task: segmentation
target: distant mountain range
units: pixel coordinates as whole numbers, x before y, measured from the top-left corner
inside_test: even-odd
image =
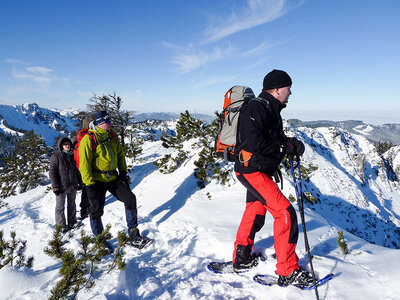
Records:
[[[68,135],[78,129],[75,117],[79,112],[79,110],[73,109],[64,110],[41,108],[35,103],[27,103],[27,104],[8,106],[10,105],[0,105],[0,134],[11,133],[9,134],[20,135],[29,130],[33,130],[44,137],[45,141],[48,145],[53,145],[56,137],[61,133]],[[334,127],[342,129],[354,134],[358,134],[363,136],[373,142],[390,142],[395,145],[400,145],[400,124],[369,125],[361,121],[352,120],[339,122],[326,120],[316,121],[303,121],[296,119],[291,119],[287,122],[296,127],[306,127],[310,128],[327,127]],[[149,113],[137,113],[133,115],[134,122],[141,122],[149,120],[171,121],[179,118],[181,114],[166,112],[153,112]],[[204,121],[210,124],[215,118],[215,116],[200,114],[196,114],[195,117]]]
[[[329,127],[334,127],[342,129],[354,134],[358,134],[363,136],[367,139],[374,143],[381,142],[390,142],[395,145],[400,145],[400,124],[394,124],[374,125],[366,124],[362,121],[357,120],[339,121],[320,120],[316,121],[303,121],[296,119],[289,119],[288,122],[296,127],[306,127],[310,128]]]
[[[6,133],[16,135],[22,135],[25,131],[33,130],[38,135],[42,135],[47,145],[53,145],[56,139],[61,133],[67,135],[76,130],[77,121],[73,118],[79,111],[69,111],[62,114],[61,112],[39,107],[36,103],[27,103],[27,104],[8,106],[10,105],[0,105],[0,133]]]
[[[140,113],[134,114],[133,118],[135,122],[143,122],[147,120],[151,120],[168,121],[174,120],[180,118],[180,114],[175,113],[163,112],[152,112],[148,113]],[[211,123],[215,118],[215,116],[213,116],[202,114],[195,114],[194,117],[198,119],[202,120],[207,123]]]

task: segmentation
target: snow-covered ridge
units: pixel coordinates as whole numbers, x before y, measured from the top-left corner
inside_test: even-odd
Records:
[[[318,199],[321,203],[311,206],[316,212],[343,228],[369,242],[392,248],[400,249],[400,180],[399,164],[400,155],[395,146],[382,156],[378,154],[373,144],[361,135],[351,134],[346,131],[332,127],[310,128],[302,127],[293,129],[298,137],[302,138],[306,145],[307,150],[303,159],[305,165],[310,164],[315,165],[319,168],[310,175],[309,181],[305,182],[306,190],[314,197]]]
[[[297,127],[307,127],[311,128],[326,127],[333,127],[342,129],[347,131],[351,133],[359,134],[365,136],[369,140],[376,143],[379,142],[390,142],[395,145],[400,145],[400,124],[392,124],[374,125],[366,124],[361,121],[350,120],[346,121],[331,121],[327,120],[313,121],[303,121],[296,119],[291,119],[287,121]]]
[[[0,129],[1,133],[15,134],[19,134],[26,131],[33,130],[37,135],[42,135],[47,145],[53,145],[56,137],[61,133],[67,135],[76,130],[76,121],[72,119],[73,114],[62,115],[60,112],[40,107],[35,103],[26,103],[26,104],[10,106],[6,105],[0,105],[0,118],[1,122]]]

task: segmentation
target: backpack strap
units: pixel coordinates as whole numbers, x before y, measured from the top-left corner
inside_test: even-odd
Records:
[[[259,102],[263,104],[271,113],[272,111],[272,109],[270,103],[268,102],[269,101],[260,97],[255,97],[257,98],[253,98],[249,100],[254,100]]]
[[[89,139],[91,140],[92,144],[92,150],[95,151],[98,144],[98,142],[97,141],[94,133],[88,130],[84,133],[88,135],[89,135]]]

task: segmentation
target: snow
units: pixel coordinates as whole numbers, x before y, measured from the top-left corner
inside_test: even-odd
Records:
[[[360,133],[363,134],[368,135],[372,130],[373,132],[374,128],[372,126],[363,124],[364,125],[359,125],[354,128],[355,131]]]
[[[263,229],[257,234],[254,248],[269,258],[247,273],[218,275],[209,272],[205,267],[209,261],[231,259],[236,232],[244,210],[246,192],[243,186],[233,178],[230,186],[224,186],[211,182],[203,190],[198,190],[193,173],[195,154],[172,174],[161,174],[151,162],[167,153],[159,141],[147,141],[143,146],[142,160],[135,163],[130,175],[132,180],[131,187],[137,198],[139,217],[139,227],[143,234],[155,240],[149,246],[141,250],[127,247],[125,256],[127,267],[126,271],[115,270],[106,275],[107,266],[112,260],[111,256],[105,257],[94,275],[96,285],[89,291],[82,290],[78,295],[78,299],[315,299],[314,291],[302,291],[294,287],[267,287],[255,283],[252,278],[256,273],[274,274],[276,261],[270,256],[274,253],[273,218],[268,213]],[[336,277],[318,289],[321,299],[399,299],[400,286],[397,282],[400,275],[399,249],[391,249],[383,246],[384,240],[383,236],[389,225],[380,225],[379,220],[389,223],[391,218],[399,227],[400,197],[398,187],[389,184],[385,175],[374,175],[374,167],[380,159],[372,150],[372,146],[362,136],[352,136],[342,132],[338,135],[327,128],[302,128],[292,132],[307,143],[303,162],[317,165],[318,169],[310,175],[310,182],[302,181],[306,190],[319,195],[323,205],[305,205],[305,214],[308,237],[314,259],[314,268],[321,277],[332,272]],[[16,231],[18,238],[28,240],[26,256],[35,255],[34,269],[6,267],[0,269],[0,299],[48,299],[52,289],[59,278],[60,263],[43,252],[54,231],[55,196],[43,186],[4,200],[10,205],[0,211],[0,225],[7,239],[11,231]],[[126,228],[123,204],[108,194],[103,219],[103,224],[111,224],[112,242],[116,245],[116,235],[118,231]],[[367,154],[368,163],[365,169],[366,185],[362,185],[362,180],[352,159],[353,153],[360,152]],[[301,266],[308,267],[308,261],[301,225],[296,252]],[[350,253],[344,256],[337,245],[338,231],[343,231]],[[284,185],[283,192],[287,197],[295,192],[291,178],[284,172]],[[376,233],[368,233],[373,231],[362,213],[377,222]],[[70,247],[78,251],[78,235],[71,238]],[[364,235],[375,241],[375,245],[367,242],[358,231],[365,231]],[[89,220],[85,218],[83,229],[90,234]],[[353,227],[357,237],[345,229]],[[77,208],[81,195],[77,195]]]
[[[59,128],[56,128],[55,125],[62,125],[64,131],[63,134],[65,135],[76,130],[76,121],[62,115],[58,112],[43,108],[41,108],[35,103],[25,103],[27,104],[10,106],[6,105],[0,105],[0,119],[2,122],[0,128],[1,132],[16,134],[20,134],[16,129],[22,132],[32,130],[38,135],[42,136],[47,145],[53,146],[56,138],[60,135]],[[7,123],[9,127],[6,126]],[[5,119],[6,125],[4,122]]]

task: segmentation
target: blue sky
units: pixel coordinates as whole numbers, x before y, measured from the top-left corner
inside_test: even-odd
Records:
[[[222,108],[224,93],[234,85],[248,85],[258,94],[261,90],[263,77],[273,68],[286,70],[294,80],[288,106],[282,113],[284,118],[341,120],[356,119],[375,124],[400,123],[400,99],[398,90],[400,86],[400,1],[346,0],[325,1],[313,0],[249,0],[245,1],[213,0],[191,1],[187,0],[153,1],[57,0],[48,1],[0,0],[0,103],[9,105],[33,102],[48,108],[85,108],[93,94],[101,95],[116,92],[124,101],[124,109],[142,112],[160,111],[167,112],[181,112],[187,109],[191,112],[210,114]]]

